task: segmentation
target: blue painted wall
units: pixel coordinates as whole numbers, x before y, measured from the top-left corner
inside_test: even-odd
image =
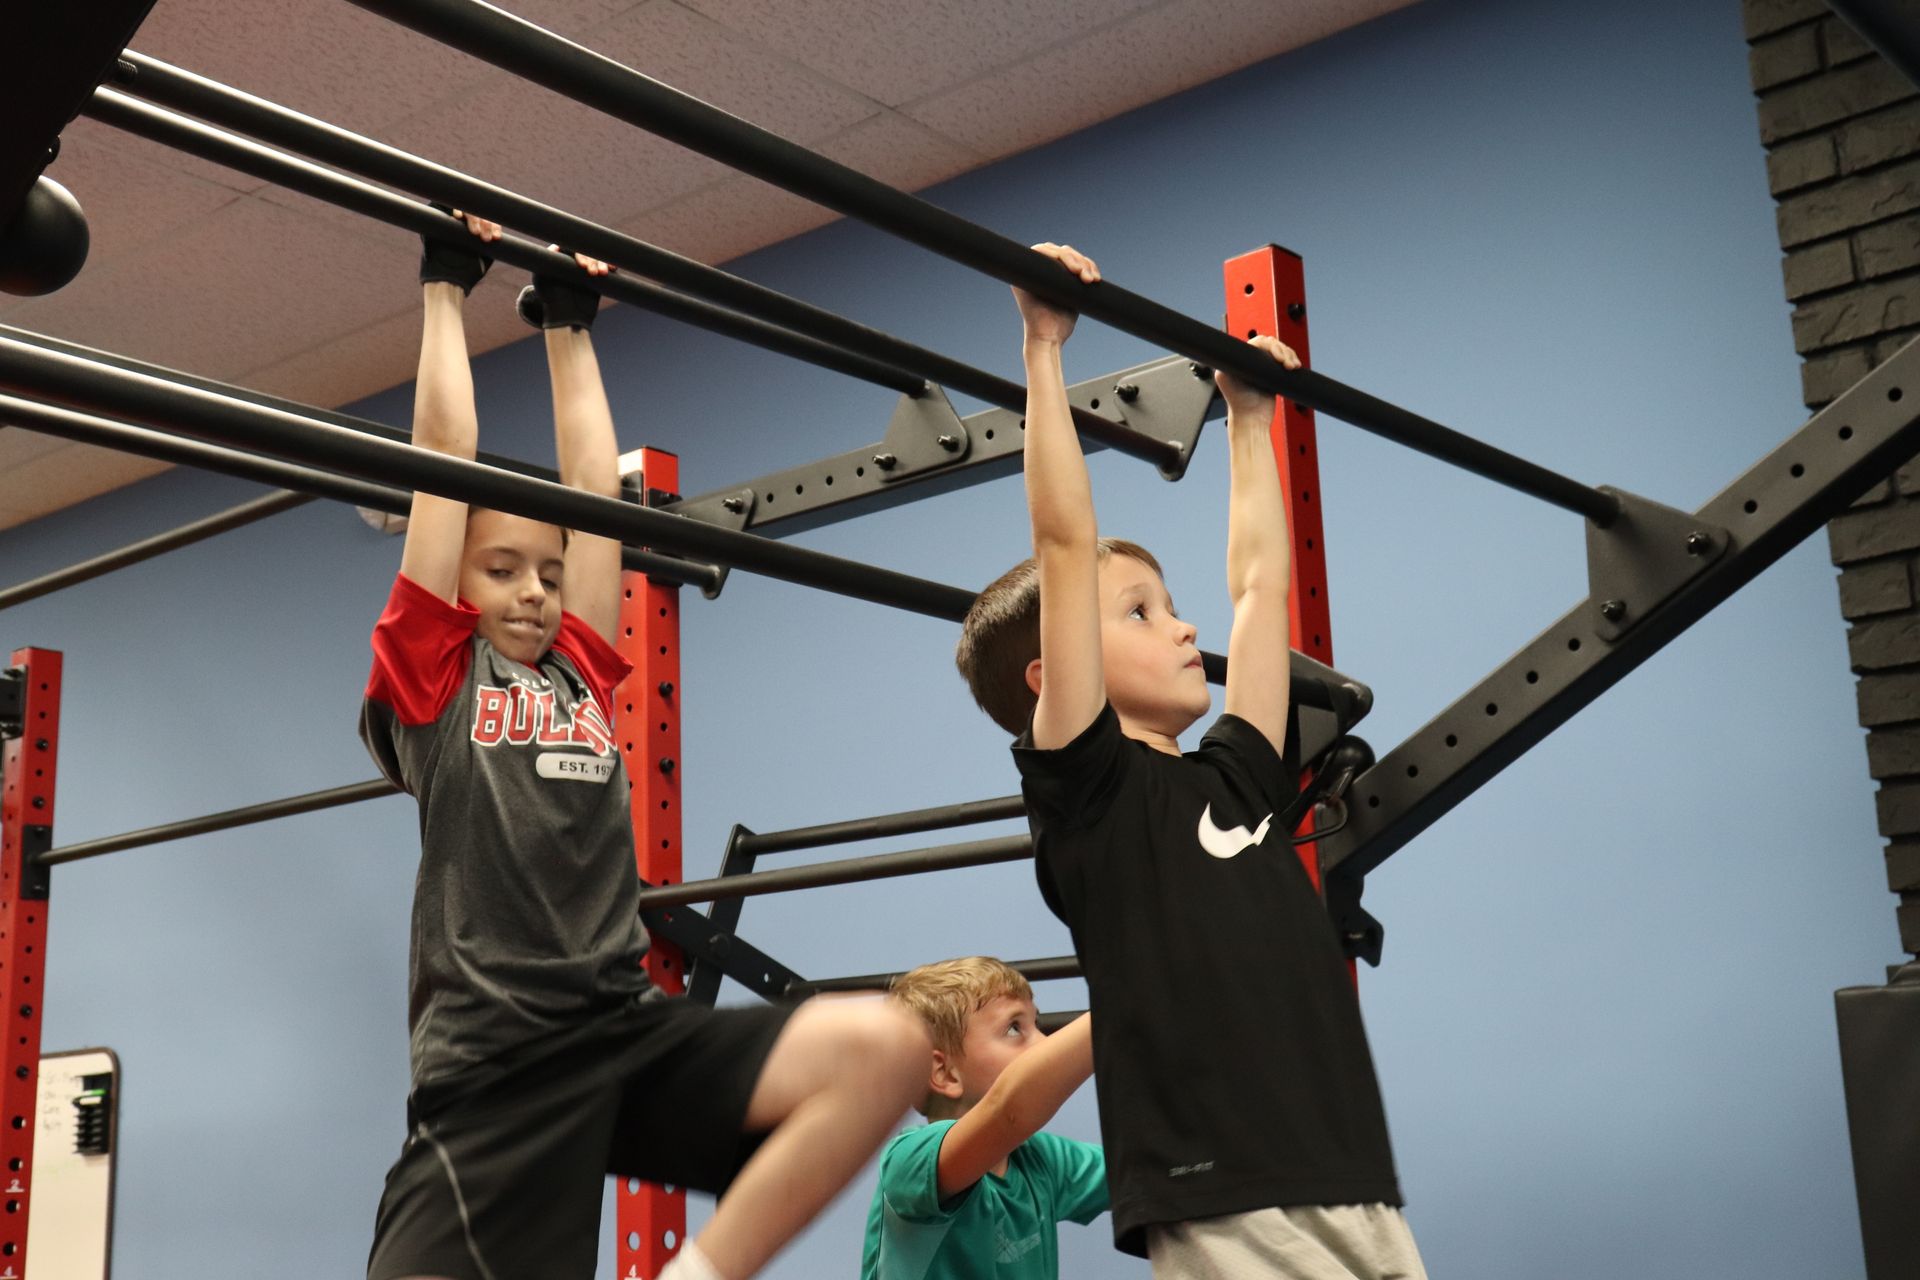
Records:
[[[1816,543],[1803,547],[1404,851],[1375,878],[1368,904],[1390,927],[1387,966],[1364,977],[1366,1007],[1415,1228],[1435,1274],[1508,1280],[1861,1274],[1829,995],[1897,957],[1829,567]],[[1797,425],[1802,416],[1736,4],[1429,2],[946,185],[932,199],[1016,237],[1068,239],[1098,255],[1111,278],[1199,317],[1220,312],[1220,260],[1274,239],[1305,255],[1318,368],[1580,478],[1692,508]],[[65,868],[55,878],[46,1046],[115,1045],[126,1062],[118,1275],[341,1276],[361,1266],[381,1176],[403,1133],[405,933],[416,829],[408,802],[393,799]],[[8,613],[6,642],[64,649],[68,662],[58,836],[62,843],[371,776],[353,729],[370,627],[400,550],[338,507],[318,505]],[[764,829],[1011,791],[1005,746],[951,673],[952,627],[741,575],[718,602],[686,601],[687,874],[711,873],[731,822]],[[1321,441],[1336,658],[1377,690],[1367,735],[1384,751],[1584,594],[1581,529],[1573,518],[1325,421]],[[676,449],[691,492],[877,439],[888,396],[618,309],[599,330],[623,442]],[[806,974],[869,971],[973,950],[1032,957],[1067,947],[1018,865],[752,902],[744,918],[753,940]],[[1008,375],[1018,375],[1017,319],[1003,288],[851,225],[836,225],[742,260],[741,273]],[[1105,528],[1152,545],[1204,644],[1225,647],[1223,451],[1215,434],[1179,487],[1111,455],[1092,463]],[[980,585],[1025,552],[1021,490],[1011,480],[804,536],[803,543],[955,583]],[[0,536],[7,578],[22,578],[234,502],[245,485],[176,472]],[[549,457],[539,351],[523,343],[478,362],[488,446]],[[773,1269],[788,1278],[850,1273],[869,1185],[859,1185]],[[1090,376],[1151,357],[1142,344],[1087,322],[1068,349],[1069,376]],[[1108,1247],[1105,1226],[1064,1232],[1067,1275],[1145,1275]],[[1057,1127],[1097,1135],[1089,1090]],[[404,424],[405,387],[358,408]],[[1079,1008],[1085,993],[1066,982],[1041,988],[1045,1005]]]

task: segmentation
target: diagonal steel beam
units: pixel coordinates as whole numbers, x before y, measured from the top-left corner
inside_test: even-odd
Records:
[[[1365,875],[1840,512],[1856,497],[1920,449],[1920,341],[1916,339],[1846,392],[1694,513],[1702,523],[1727,530],[1728,545],[1715,561],[1614,639],[1607,639],[1595,599],[1581,602],[1356,780],[1349,797],[1348,826],[1321,842],[1323,865],[1348,876]]]

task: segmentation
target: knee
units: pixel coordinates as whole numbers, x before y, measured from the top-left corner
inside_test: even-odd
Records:
[[[839,1008],[832,1010],[840,1024],[836,1057],[848,1079],[864,1076],[866,1088],[877,1082],[923,1085],[931,1060],[932,1044],[920,1020],[887,1001],[835,1001]]]

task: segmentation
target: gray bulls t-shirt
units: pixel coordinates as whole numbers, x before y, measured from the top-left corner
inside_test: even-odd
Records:
[[[637,915],[638,890],[627,785],[612,730],[613,690],[631,668],[601,637],[567,613],[552,647],[533,668],[507,658],[476,634],[478,611],[447,602],[399,575],[371,639],[375,655],[361,717],[361,735],[381,771],[420,804],[421,854],[412,913],[409,1008],[412,1077],[416,1086],[483,1063],[629,1002],[650,986],[639,964],[648,942]]]

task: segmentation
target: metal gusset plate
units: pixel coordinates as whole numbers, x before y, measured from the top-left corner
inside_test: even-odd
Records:
[[[881,442],[756,478],[747,485],[701,494],[667,509],[705,519],[713,508],[749,487],[754,493],[746,528],[761,531],[778,524],[784,532],[801,532],[908,501],[964,488],[1018,472],[1022,461],[1022,415],[996,408],[959,418],[942,392],[936,389],[924,397],[903,398]],[[1183,459],[1191,458],[1204,422],[1213,415],[1217,397],[1209,372],[1196,373],[1190,360],[1168,357],[1070,386],[1069,404],[1113,418],[1153,438],[1179,443]],[[1103,447],[1092,441],[1083,442],[1089,454]],[[954,437],[953,447],[941,444],[941,436]]]
[[[1605,485],[1600,490],[1619,499],[1621,506],[1617,517],[1604,528],[1591,521],[1586,522],[1589,598],[1595,630],[1606,641],[1614,642],[1691,579],[1699,575],[1728,548],[1727,530],[1692,514]]]
[[[1841,511],[1863,491],[1920,450],[1920,340],[1909,344],[1851,388],[1694,513],[1701,530],[1725,530],[1724,547],[1670,592],[1615,635],[1604,634],[1594,600],[1584,600],[1361,776],[1351,792],[1349,825],[1320,844],[1323,864],[1351,875],[1370,871]]]
[[[641,912],[642,922],[653,936],[678,946],[693,963],[695,973],[712,968],[770,1002],[785,999],[789,986],[799,981],[799,975],[736,935],[719,927],[691,907],[679,906]],[[717,983],[711,989],[717,994]]]

